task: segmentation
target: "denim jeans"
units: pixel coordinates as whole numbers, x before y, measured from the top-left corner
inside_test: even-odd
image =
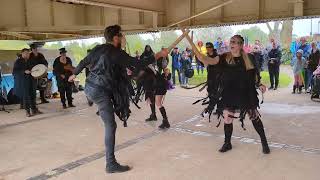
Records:
[[[23,97],[24,107],[27,112],[30,112],[36,110],[36,89],[37,85],[36,80],[31,77],[31,75],[26,75],[25,80],[25,84]]]
[[[181,84],[183,85],[187,85],[188,83],[188,79],[185,75],[184,71],[183,71],[180,76],[181,76]]]
[[[84,90],[87,97],[90,100],[98,106],[98,111],[99,109],[100,116],[104,124],[105,130],[105,141],[106,157],[106,161],[107,165],[110,164],[117,162],[114,154],[115,144],[115,137],[117,126],[115,119],[114,112],[113,104],[112,104],[110,96],[104,89],[96,87],[87,83]]]
[[[311,85],[312,87],[312,80],[313,72],[311,70],[307,69],[305,69],[305,87],[306,91]]]
[[[181,84],[180,70],[176,68],[172,67],[172,74],[173,84],[175,85],[176,84],[175,75],[175,71],[177,71],[179,82]]]

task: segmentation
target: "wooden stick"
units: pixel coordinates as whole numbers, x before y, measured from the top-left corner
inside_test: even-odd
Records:
[[[168,48],[168,52],[170,52],[186,35],[189,35],[187,34],[191,31],[187,30],[185,31],[184,31],[182,35],[171,44]]]
[[[215,10],[224,6],[233,2],[233,0],[229,0],[229,1],[223,3],[219,5],[213,7],[207,10],[202,12],[190,17],[179,21],[169,25],[169,26],[166,27],[171,27],[186,21],[196,17],[200,16],[209,12]]]

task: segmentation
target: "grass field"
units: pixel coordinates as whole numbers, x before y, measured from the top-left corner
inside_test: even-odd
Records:
[[[196,71],[195,70],[195,74],[193,78],[189,79],[189,85],[196,85],[206,81],[207,75],[207,71],[204,71],[204,73],[198,75]],[[290,84],[292,80],[288,75],[284,73],[280,73],[279,82],[279,86],[282,87],[288,87]],[[265,71],[263,72],[261,72],[262,82],[264,84],[267,86],[270,86],[269,75],[269,73]]]

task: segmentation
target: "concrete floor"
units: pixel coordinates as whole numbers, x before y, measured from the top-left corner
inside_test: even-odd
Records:
[[[130,165],[134,168],[126,173],[109,175],[104,172],[105,163],[104,159],[103,128],[101,120],[95,115],[96,107],[88,107],[84,96],[81,92],[75,95],[76,108],[63,110],[58,100],[51,100],[50,104],[38,105],[45,114],[26,119],[24,111],[18,110],[18,106],[10,106],[11,114],[0,112],[0,180],[16,180],[25,179],[42,180],[46,179],[79,180],[125,179],[148,180],[178,179],[191,180],[205,179],[238,180],[264,179],[281,180],[318,180],[320,175],[319,169],[320,151],[320,125],[319,118],[320,112],[319,103],[310,101],[309,95],[292,95],[289,88],[284,88],[277,91],[268,91],[265,96],[265,102],[261,107],[261,112],[272,152],[269,156],[262,154],[258,136],[254,130],[249,120],[245,121],[247,130],[243,131],[238,122],[234,122],[233,150],[224,154],[217,152],[223,142],[223,127],[215,128],[217,122],[214,118],[210,124],[206,118],[198,116],[203,108],[199,105],[191,105],[197,98],[205,95],[194,90],[188,90],[177,88],[166,96],[165,104],[172,128],[166,131],[156,130],[161,121],[149,123],[143,121],[149,114],[149,108],[144,102],[139,104],[143,107],[139,111],[132,105],[133,113],[125,129],[119,121],[116,141],[117,147],[116,155],[119,162]],[[157,116],[160,120],[160,112]]]

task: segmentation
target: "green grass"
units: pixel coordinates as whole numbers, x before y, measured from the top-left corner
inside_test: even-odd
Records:
[[[207,71],[204,71],[203,75],[202,76],[201,72],[199,76],[196,71],[195,69],[195,76],[194,74],[193,78],[189,79],[189,84],[192,85],[196,85],[206,81],[207,75]],[[288,87],[290,84],[292,80],[288,75],[284,73],[280,73],[279,86],[282,87]],[[269,73],[265,71],[263,72],[261,72],[261,74],[262,80],[261,80],[264,85],[269,86],[270,86],[269,77]]]
[[[292,80],[292,78],[288,75],[284,73],[280,73],[279,78],[279,87],[288,87],[290,84]],[[268,86],[270,86],[269,73],[265,71],[260,73],[262,78],[261,82],[265,85]]]

